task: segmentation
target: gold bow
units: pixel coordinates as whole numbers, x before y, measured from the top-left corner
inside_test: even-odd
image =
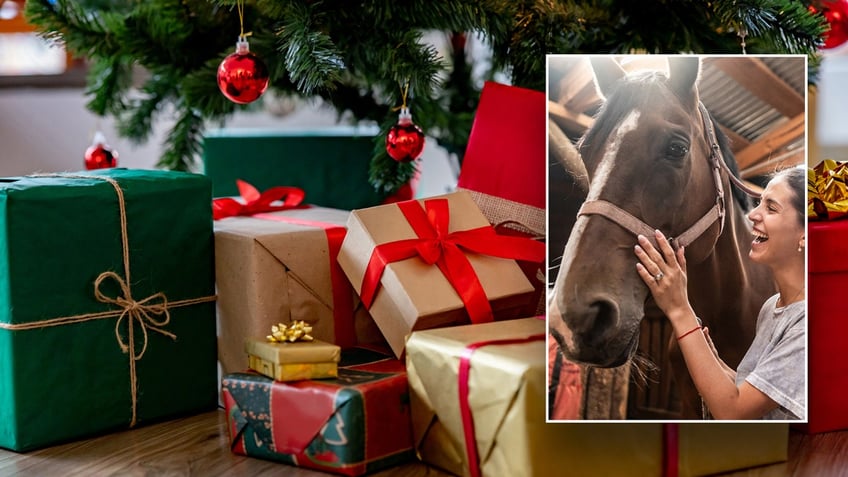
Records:
[[[301,341],[312,341],[315,339],[309,334],[312,330],[312,326],[301,320],[295,320],[288,326],[282,323],[272,326],[271,329],[272,334],[266,337],[269,342],[278,343],[283,343]]]

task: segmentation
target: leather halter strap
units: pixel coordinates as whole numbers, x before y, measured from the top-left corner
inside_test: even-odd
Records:
[[[723,183],[720,172],[724,171],[734,184],[750,196],[759,197],[757,193],[747,187],[733,175],[724,161],[712,122],[704,105],[699,101],[699,110],[701,115],[710,149],[709,161],[714,182],[716,195],[715,204],[701,217],[687,229],[676,237],[670,237],[669,241],[675,249],[681,246],[688,246],[704,233],[715,222],[719,222],[719,236],[723,230],[726,211]],[[655,228],[616,205],[603,199],[586,201],[576,215],[602,215],[635,235],[643,235],[655,243],[653,233]]]

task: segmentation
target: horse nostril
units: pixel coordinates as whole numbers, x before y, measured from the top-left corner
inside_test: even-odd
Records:
[[[590,344],[599,344],[603,343],[605,336],[611,333],[618,320],[618,311],[616,306],[611,302],[607,300],[596,300],[590,304],[589,311],[586,322],[585,336]]]

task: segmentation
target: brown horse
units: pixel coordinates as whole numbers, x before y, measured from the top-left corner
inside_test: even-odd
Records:
[[[568,359],[605,368],[621,365],[633,357],[639,341],[640,326],[650,293],[636,272],[634,250],[637,232],[652,238],[653,228],[675,238],[673,246],[685,245],[689,275],[689,296],[693,307],[706,326],[723,360],[735,368],[753,339],[757,311],[775,288],[768,269],[749,262],[747,254],[753,237],[745,214],[750,206],[745,195],[736,193],[729,182],[737,167],[725,139],[700,101],[696,85],[700,67],[698,57],[668,57],[669,74],[655,73],[628,76],[611,57],[592,57],[596,82],[606,100],[591,127],[577,144],[589,177],[589,192],[567,241],[549,305],[549,328]],[[681,358],[672,361],[683,401],[683,418],[700,417],[700,403]]]

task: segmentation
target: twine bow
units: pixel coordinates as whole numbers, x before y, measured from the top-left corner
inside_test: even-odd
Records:
[[[108,271],[100,274],[94,282],[95,296],[98,301],[116,305],[121,311],[116,321],[115,330],[116,338],[123,352],[129,353],[132,362],[139,361],[146,351],[148,339],[148,329],[175,340],[177,336],[163,329],[170,321],[167,298],[162,292],[158,292],[138,302],[132,298],[131,291],[125,280],[116,273]],[[104,280],[112,278],[120,286],[122,295],[115,298],[107,296],[101,292],[100,287]],[[134,326],[137,322],[143,333],[141,352],[135,353]],[[127,342],[125,342],[120,332],[121,325],[126,317],[129,317]],[[163,316],[160,320],[154,319],[155,314]],[[134,374],[134,364],[131,363],[131,374]]]

